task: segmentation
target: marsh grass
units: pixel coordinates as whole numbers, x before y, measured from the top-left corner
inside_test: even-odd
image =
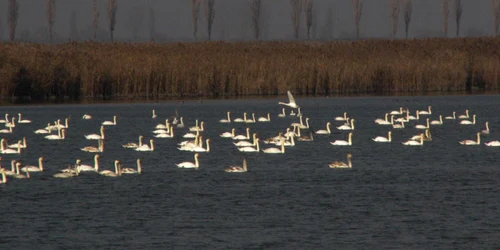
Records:
[[[134,44],[126,43],[69,43],[57,45],[45,45],[21,43],[0,43],[0,97],[23,100],[38,100],[63,99],[78,100],[87,98],[96,99],[161,99],[195,97],[228,97],[252,95],[273,95],[282,94],[289,90],[298,95],[331,95],[448,92],[459,92],[475,90],[494,91],[499,90],[500,50],[500,38],[483,37],[479,38],[444,39],[440,38],[413,40],[381,40],[322,42],[250,42],[238,43],[216,42],[163,44],[147,43]]]

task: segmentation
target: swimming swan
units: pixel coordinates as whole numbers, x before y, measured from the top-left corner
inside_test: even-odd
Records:
[[[227,119],[222,119],[218,121],[221,123],[231,123],[230,112],[229,110],[227,113]]]
[[[122,174],[141,174],[142,172],[142,166],[140,158],[139,160],[138,158],[136,162],[137,165],[137,169],[129,168],[119,168],[122,170],[120,170]]]
[[[226,172],[236,173],[240,173],[247,172],[248,171],[247,167],[247,163],[246,158],[243,158],[243,161],[242,166],[230,166],[227,168],[223,170]]]
[[[326,130],[319,130],[314,133],[318,134],[331,134],[330,125],[332,123],[328,122],[326,124]]]
[[[472,121],[468,120],[464,120],[460,121],[460,124],[465,125],[472,125],[476,124],[476,116],[475,113],[472,117]]]
[[[117,123],[117,117],[115,114],[113,117],[113,121],[106,121],[102,122],[102,125],[116,125]]]
[[[38,162],[38,166],[34,166],[28,165],[21,168],[21,171],[24,172],[42,172],[44,170],[43,165],[43,157],[39,157]]]
[[[330,144],[340,146],[351,146],[352,144],[352,133],[351,131],[348,135],[348,139],[347,141],[345,140],[335,140],[334,142],[330,142]]]
[[[138,151],[148,151],[150,152],[154,151],[154,140],[152,139],[150,139],[150,145],[144,144],[139,147],[138,147],[133,150]]]
[[[343,162],[337,161],[330,163],[329,166],[331,168],[352,168],[352,161],[351,163],[352,154],[348,153],[347,156],[347,164]]]
[[[372,138],[373,141],[378,142],[391,142],[392,140],[392,132],[390,131],[388,131],[388,135],[387,137],[379,136],[378,136],[374,138]]]
[[[104,126],[101,126],[100,129],[100,134],[93,134],[85,135],[85,138],[89,140],[96,140],[105,139],[104,128]]]
[[[472,140],[465,140],[459,141],[459,144],[464,145],[480,145],[480,139],[481,133],[479,132],[478,131],[476,141]]]
[[[199,154],[197,152],[194,156],[194,163],[190,162],[183,162],[176,164],[177,167],[182,168],[194,168],[198,169],[199,167],[199,163],[198,158]]]
[[[130,148],[134,149],[138,147],[142,146],[142,141],[143,137],[141,134],[138,138],[138,143],[136,143],[130,142],[122,145],[123,148]]]

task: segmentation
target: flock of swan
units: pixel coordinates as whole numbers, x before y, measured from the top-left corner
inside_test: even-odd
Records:
[[[324,136],[332,133],[332,124],[339,123],[334,127],[340,131],[346,131],[345,139],[339,139],[329,142],[334,146],[352,146],[356,119],[348,116],[347,111],[341,116],[334,117],[333,121],[327,121],[324,129],[313,131],[309,125],[309,118],[305,117],[290,91],[288,91],[288,102],[278,102],[278,104],[289,107],[291,112],[287,115],[284,106],[276,117],[281,118],[290,117],[298,119],[276,135],[267,139],[259,138],[257,133],[251,133],[250,127],[246,127],[244,133],[238,135],[235,128],[220,134],[220,138],[231,141],[235,148],[244,154],[258,153],[273,154],[286,154],[286,148],[295,146],[297,142],[309,142],[314,141],[314,136]],[[469,109],[457,116],[455,111],[449,116],[439,115],[437,120],[431,120],[432,108],[430,105],[426,110],[417,110],[412,114],[409,109],[401,107],[397,110],[389,111],[385,113],[383,118],[374,119],[374,123],[389,128],[386,136],[375,136],[372,141],[378,143],[392,143],[392,129],[414,128],[422,131],[401,143],[406,146],[423,146],[425,141],[432,141],[431,127],[443,125],[445,121],[458,121],[459,125],[470,126],[476,124],[476,114],[469,114]],[[201,166],[199,159],[201,154],[210,152],[211,138],[204,138],[205,122],[196,120],[194,126],[184,125],[184,118],[177,115],[172,120],[166,119],[164,123],[157,124],[152,131],[154,138],[143,144],[143,136],[138,134],[138,142],[123,143],[122,147],[142,152],[151,152],[155,150],[155,139],[183,138],[178,144],[178,150],[183,151],[193,152],[193,161],[186,161],[175,164],[179,168],[188,168],[197,169]],[[124,174],[142,174],[141,158],[137,159],[135,168],[125,168],[119,160],[114,160],[113,169],[102,170],[99,164],[100,153],[104,152],[106,137],[106,127],[117,126],[117,115],[111,120],[102,122],[98,133],[82,135],[89,141],[96,141],[97,145],[89,145],[79,150],[95,154],[93,164],[89,165],[82,163],[82,159],[76,159],[75,163],[53,175],[54,178],[70,178],[78,176],[83,172],[93,172],[108,177],[118,177]],[[0,184],[7,183],[8,178],[24,179],[30,177],[30,173],[44,171],[44,156],[38,158],[38,166],[25,165],[20,161],[14,160],[10,161],[10,168],[0,168],[1,177]],[[46,140],[65,140],[69,122],[67,117],[63,125],[59,119],[54,124],[48,123],[46,127],[34,131],[35,134],[42,134]],[[231,118],[231,111],[227,111],[224,118],[220,119],[218,123],[227,124],[237,123],[250,124],[260,122],[271,122],[271,113],[257,118],[255,114],[242,113],[243,117]],[[0,139],[0,154],[8,154],[19,155],[27,146],[26,137],[12,144],[8,144],[6,139]],[[5,119],[0,120],[6,127],[0,133],[11,134],[15,132],[15,127],[32,122],[23,118],[20,112],[17,117],[9,118],[9,114],[5,114]],[[468,139],[457,142],[462,145],[481,145],[481,136],[490,133],[488,121],[484,130],[477,132],[475,139]],[[335,161],[327,164],[331,168],[352,168],[352,153],[347,153],[345,162]],[[243,173],[248,171],[247,159],[243,157],[241,165],[228,166],[223,171],[233,173]],[[500,140],[483,143],[487,146],[500,146]],[[84,114],[81,119],[86,120],[94,119],[90,114]],[[185,130],[184,135],[176,135],[174,130]],[[410,125],[410,121],[420,123],[422,117],[425,123]],[[152,120],[159,116],[152,110]],[[261,148],[261,144],[266,144],[265,148]]]

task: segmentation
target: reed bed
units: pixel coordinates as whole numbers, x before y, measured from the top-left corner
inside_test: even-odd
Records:
[[[444,39],[440,38],[412,40],[377,40],[322,42],[246,42],[238,43],[216,42],[163,44],[145,43],[136,44],[126,43],[69,43],[57,45],[46,45],[22,43],[0,43],[0,96],[4,98],[16,98],[20,100],[80,99],[161,99],[195,97],[227,97],[253,95],[279,95],[289,90],[298,95],[332,95],[449,92],[458,92],[474,90],[497,91],[499,87],[500,53],[500,38],[485,37],[479,38]]]

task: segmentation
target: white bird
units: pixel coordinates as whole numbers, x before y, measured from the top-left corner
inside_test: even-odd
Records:
[[[199,163],[198,158],[199,154],[197,153],[195,154],[194,155],[194,163],[192,162],[183,162],[176,164],[177,167],[182,168],[194,168],[198,169],[199,167]]]
[[[279,153],[284,154],[285,152],[284,140],[281,140],[281,148],[274,148],[276,147],[268,148],[263,150],[264,153],[277,154]]]
[[[180,121],[177,125],[176,123],[177,128],[184,128],[185,126],[184,122],[183,121],[183,117],[180,117]]]
[[[422,125],[420,124],[415,126],[416,129],[429,129],[430,125],[430,119],[428,118],[426,118],[426,125]]]
[[[288,106],[292,108],[297,108],[299,107],[296,103],[294,98],[290,91],[287,91],[288,98],[289,102],[288,103],[280,102],[278,104],[284,105]]]
[[[11,160],[11,168],[12,169],[8,170],[4,168],[0,168],[0,169],[4,170],[4,171],[7,176],[11,176],[16,174],[15,167],[16,160]],[[1,156],[0,159],[1,161]]]
[[[210,138],[206,139],[206,146],[207,144],[206,148],[203,147],[202,142],[203,141],[200,141],[200,145],[199,146],[195,146],[192,150],[194,152],[210,152],[210,139],[208,139]]]
[[[23,120],[22,118],[22,114],[20,113],[18,113],[18,123],[30,123],[33,121],[29,120]]]
[[[428,106],[428,110],[427,111],[425,110],[418,111],[419,114],[422,115],[430,115],[432,114],[431,107],[432,106]]]
[[[98,139],[98,145],[97,147],[93,146],[87,146],[83,148],[79,149],[82,151],[95,153],[99,152],[103,152],[104,150],[104,140],[100,139],[99,141]]]
[[[267,117],[259,117],[258,120],[260,122],[269,122],[271,121],[270,114],[271,113],[267,113]]]
[[[79,169],[75,167],[75,168],[68,167],[67,169],[68,171],[57,173],[52,176],[55,178],[70,178],[74,177],[79,176],[80,172]]]
[[[238,147],[238,150],[241,152],[258,152],[260,151],[259,140],[257,137],[255,140],[255,148],[254,146],[250,146]]]
[[[157,115],[154,108],[152,111],[152,119],[156,119],[157,117]]]
[[[116,125],[117,123],[117,117],[115,114],[113,117],[113,121],[106,121],[102,122],[102,125]]]
[[[20,173],[20,166],[23,164],[20,162],[16,162],[15,166],[16,168],[16,174],[11,177],[13,177],[17,179],[25,179],[30,178],[30,174],[29,170],[25,172],[26,174],[24,175]]]
[[[218,135],[223,138],[231,138],[235,136],[235,128],[234,128],[230,131],[232,132],[223,132],[222,134]]]
[[[403,113],[403,107],[399,107],[401,108],[399,110],[395,110],[390,112],[391,115],[402,115]]]
[[[318,130],[314,133],[319,134],[331,134],[330,126],[330,122],[327,122],[326,125],[326,130]]]
[[[248,171],[247,167],[247,163],[246,158],[243,158],[243,162],[242,166],[229,166],[228,168],[224,169],[225,172],[229,172],[233,173],[235,172],[239,173],[246,172]]]
[[[398,124],[392,124],[393,129],[401,129],[405,128],[404,121],[402,121]]]
[[[60,119],[57,120],[55,126],[54,128],[53,126],[53,130],[65,128],[68,128],[69,126],[69,119],[67,118],[65,118],[65,123],[64,125],[60,123]]]
[[[89,165],[81,164],[81,160],[79,159],[76,160],[76,164],[75,166],[80,170],[78,171],[93,172],[98,172],[99,170],[99,164],[98,162],[99,156],[97,153],[94,157],[94,166]]]
[[[419,111],[418,110],[414,113],[416,113],[415,116],[409,115],[409,111],[407,108],[406,119],[407,120],[418,120],[420,119],[419,115]]]
[[[442,115],[439,115],[439,120],[435,120],[431,121],[431,123],[429,124],[434,125],[442,125],[443,123]]]
[[[8,129],[4,129],[0,130],[0,133],[7,133],[12,134],[13,130],[13,128],[12,127],[8,127]]]
[[[335,140],[334,142],[330,142],[330,144],[338,146],[351,146],[352,144],[352,133],[351,131],[348,135],[348,139],[347,141],[345,140]]]
[[[0,153],[3,154],[20,154],[21,152],[21,141],[18,141],[18,146],[16,150],[14,149],[10,149],[5,147],[5,145],[4,145],[6,140],[3,137],[0,142]]]
[[[285,108],[282,108],[282,111],[279,115],[278,113],[278,117],[282,118],[285,117],[286,117]]]
[[[335,117],[335,120],[338,121],[346,121],[347,119],[347,112],[344,112],[343,116],[339,116]]]
[[[480,145],[480,138],[481,134],[479,131],[477,134],[477,137],[475,141],[473,140],[465,140],[459,141],[459,144],[464,145]]]
[[[416,146],[420,146],[423,145],[424,139],[423,140],[424,136],[424,135],[425,134],[421,133],[420,139],[419,141],[411,140],[411,139],[407,141],[402,143],[404,145]]]
[[[46,128],[36,130],[36,131],[33,132],[36,134],[50,134],[51,131],[48,128],[50,127],[50,123],[48,123]]]
[[[38,166],[28,165],[25,166],[21,168],[21,171],[26,172],[42,172],[44,170],[43,163],[43,157],[39,157],[38,160]]]
[[[245,123],[255,123],[256,122],[255,113],[252,113],[252,119],[249,119],[245,120]]]
[[[500,141],[496,140],[497,141],[493,141],[487,142],[484,144],[487,146],[493,146],[497,147],[500,146]]]
[[[169,129],[169,133],[164,133],[158,134],[153,137],[158,138],[174,138],[174,127],[171,126]]]
[[[201,121],[200,126],[197,125],[198,123],[196,122],[196,126],[192,127],[189,128],[189,131],[193,131],[191,132],[198,131],[204,131],[204,121]]]
[[[81,119],[88,120],[92,119],[92,116],[87,114],[85,114],[81,117],[83,118]]]
[[[142,167],[141,160],[139,159],[137,159],[136,163],[137,169],[129,168],[124,168],[120,167],[120,170],[122,174],[141,174],[142,172]]]
[[[3,169],[0,170],[1,171],[2,179],[0,182],[0,184],[6,184],[7,182],[7,178],[5,172],[5,170]]]
[[[251,146],[255,146],[257,137],[257,133],[253,133],[252,139],[253,137],[253,142],[247,141],[240,141],[235,143],[234,141],[233,143],[234,145],[238,147]]]
[[[138,138],[138,143],[136,143],[130,142],[122,145],[123,148],[132,148],[132,149],[142,146],[142,141],[143,137],[141,134]]]
[[[469,110],[467,109],[466,108],[465,113],[464,115],[459,115],[458,118],[461,119],[468,119],[469,117]]]
[[[104,126],[101,126],[100,129],[100,134],[93,134],[85,135],[85,138],[89,140],[104,140],[105,138],[104,130]]]
[[[9,118],[9,114],[6,113],[5,116],[5,118],[1,120],[0,119],[0,123],[8,123],[9,121],[8,116]]]
[[[121,176],[121,171],[119,163],[120,163],[119,160],[115,160],[114,163],[115,170],[114,172],[110,170],[104,170],[98,173],[100,174],[107,177],[117,177]]]
[[[227,119],[222,119],[218,121],[221,123],[231,123],[230,112],[231,111],[227,111]]]
[[[446,116],[445,119],[450,120],[455,120],[456,118],[456,113],[457,112],[453,111],[452,116]]]
[[[164,124],[161,123],[156,125],[155,128],[158,129],[165,129],[169,127],[169,119],[166,119]]]
[[[196,133],[187,133],[183,135],[183,138],[196,138],[198,135],[199,137],[200,131],[198,130],[197,129]]]
[[[465,125],[472,125],[476,124],[476,116],[475,113],[472,117],[472,121],[468,120],[464,120],[460,121],[460,124]]]
[[[246,130],[246,135],[237,135],[231,138],[234,140],[246,140],[250,139],[250,128],[247,127]]]
[[[352,168],[352,161],[351,163],[352,154],[348,153],[347,156],[347,164],[343,162],[337,161],[330,163],[329,166],[331,168]]]
[[[482,133],[480,134],[486,135],[490,134],[489,123],[490,122],[485,122],[485,123],[486,128],[480,132]]]
[[[388,121],[388,117],[389,113],[385,113],[385,119],[379,118],[375,119],[374,122],[378,124],[391,124],[389,120]]]
[[[245,122],[247,119],[247,114],[245,111],[243,114],[243,118],[237,118],[232,121],[240,123],[242,122]]]
[[[16,127],[16,123],[15,122],[16,118],[14,117],[12,117],[11,122],[9,122],[5,123],[5,127],[10,127],[8,128],[15,127]]]
[[[392,140],[392,131],[388,131],[388,135],[387,137],[379,136],[378,136],[374,138],[372,138],[373,141],[378,142],[391,142]]]
[[[345,124],[337,127],[338,130],[354,130],[355,126],[354,128],[354,123],[355,119],[353,118],[354,119],[350,119],[350,125]]]
[[[138,151],[148,151],[150,152],[154,151],[154,140],[152,139],[150,139],[150,145],[144,144],[139,147],[138,147],[133,150]]]

